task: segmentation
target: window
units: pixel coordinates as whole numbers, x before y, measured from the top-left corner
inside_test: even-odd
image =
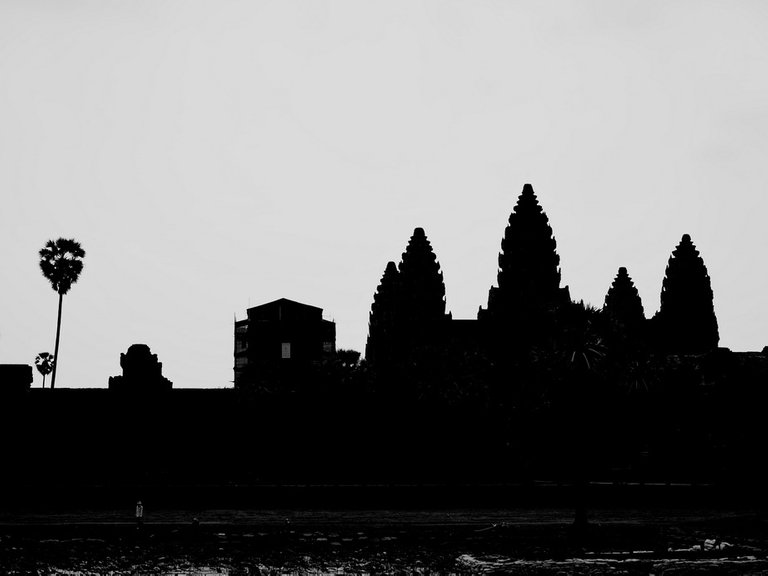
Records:
[[[245,324],[235,327],[235,352],[242,352],[248,349],[248,340],[247,329],[249,327]]]
[[[290,359],[291,357],[291,343],[282,343],[281,348],[281,358],[284,359]]]

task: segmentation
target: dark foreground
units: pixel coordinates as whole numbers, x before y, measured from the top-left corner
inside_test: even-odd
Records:
[[[651,574],[768,574],[768,523],[761,516],[744,510],[591,510],[589,526],[584,530],[573,529],[571,509],[508,509],[504,510],[313,511],[259,510],[147,510],[146,524],[139,530],[131,520],[131,510],[65,511],[32,514],[0,513],[0,570],[3,574],[172,575],[330,574],[481,573],[540,575],[582,574],[642,575]]]

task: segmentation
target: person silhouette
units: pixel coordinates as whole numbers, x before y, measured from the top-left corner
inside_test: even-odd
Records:
[[[143,519],[144,509],[141,500],[139,500],[136,505],[135,514],[137,526],[137,529],[143,525]]]

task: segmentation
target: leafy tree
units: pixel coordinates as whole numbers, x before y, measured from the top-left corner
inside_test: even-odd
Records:
[[[312,385],[307,389],[301,390],[306,397],[318,400],[331,401],[337,406],[345,405],[351,410],[355,409],[354,403],[369,392],[365,366],[360,360],[360,352],[350,349],[338,349],[332,354],[325,358],[318,364],[313,367],[308,377]]]
[[[45,379],[48,374],[52,371],[55,361],[54,356],[47,352],[40,352],[35,359],[35,364],[37,369],[43,377],[43,381],[42,385],[43,389],[45,385]]]
[[[581,528],[587,524],[586,484],[592,471],[592,462],[595,451],[600,451],[597,441],[601,434],[598,423],[611,408],[604,395],[604,389],[601,384],[606,356],[606,350],[601,333],[602,315],[601,311],[582,302],[573,302],[560,308],[557,315],[558,325],[556,345],[556,355],[560,360],[556,369],[562,382],[559,410],[568,435],[564,438],[564,447],[570,460],[571,473],[575,484],[575,511],[574,526]]]
[[[557,316],[558,328],[555,344],[556,350],[561,354],[570,373],[575,374],[593,374],[601,363],[605,355],[605,347],[602,335],[602,314],[600,310],[581,302],[570,302],[567,306],[561,307]]]
[[[711,282],[702,258],[692,242],[689,234],[684,234],[680,242],[673,252],[668,262],[661,292],[661,303],[656,322],[658,340],[666,353],[687,354],[705,353],[716,348],[719,341],[718,325],[714,310]]]
[[[85,252],[79,243],[73,239],[60,238],[54,241],[50,239],[39,253],[41,270],[45,278],[49,280],[52,287],[59,295],[58,311],[54,358],[51,388],[53,389],[55,385],[59,355],[59,347],[63,297],[78,279],[83,269],[83,260]]]
[[[350,349],[338,349],[335,355],[337,360],[346,368],[353,369],[357,367],[360,363],[360,352]]]

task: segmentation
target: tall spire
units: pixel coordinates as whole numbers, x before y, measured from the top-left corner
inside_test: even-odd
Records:
[[[403,297],[403,317],[408,324],[421,324],[441,320],[445,314],[445,287],[442,273],[434,252],[423,228],[416,228],[402,257],[399,268]]]
[[[606,295],[603,310],[612,321],[631,330],[641,325],[645,319],[641,298],[625,267],[620,267],[612,284]]]
[[[489,313],[494,314],[501,313],[506,314],[514,310],[523,308],[532,309],[546,308],[559,300],[560,280],[559,257],[556,251],[556,242],[547,217],[539,203],[531,185],[526,183],[511,214],[501,244],[501,252],[498,258],[499,268],[497,277],[499,289],[492,289],[489,298]]]
[[[365,358],[370,362],[387,362],[391,359],[397,339],[396,333],[401,304],[401,296],[400,275],[394,262],[390,261],[387,265],[374,297],[369,316],[369,333],[366,345]]]
[[[366,359],[382,366],[399,360],[425,344],[434,344],[444,327],[445,313],[445,287],[440,266],[423,228],[415,228],[399,265],[389,262],[374,298],[369,319],[369,335],[366,347]]]
[[[668,262],[661,292],[661,305],[658,313],[659,335],[665,346],[667,352],[680,353],[704,353],[717,347],[719,340],[718,326],[714,310],[713,295],[710,278],[703,260],[688,234],[684,234],[680,242],[673,252]]]

